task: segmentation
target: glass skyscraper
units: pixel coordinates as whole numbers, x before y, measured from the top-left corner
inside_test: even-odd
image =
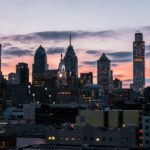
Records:
[[[36,50],[34,58],[33,71],[32,73],[33,77],[43,76],[43,75],[46,69],[47,70],[48,69],[47,58],[47,56],[44,48],[40,45],[40,47]]]
[[[135,92],[142,92],[144,88],[145,84],[145,42],[143,40],[143,34],[141,33],[135,33],[135,41],[133,43],[133,88]]]
[[[106,95],[109,93],[111,93],[112,89],[112,75],[111,66],[111,62],[105,54],[103,53],[99,60],[97,62],[97,81],[98,85],[100,85],[104,91]]]

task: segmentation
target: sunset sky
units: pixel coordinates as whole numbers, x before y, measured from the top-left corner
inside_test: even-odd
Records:
[[[57,69],[59,62],[61,53],[65,54],[67,48],[69,44],[69,34],[72,33],[72,44],[78,57],[79,65],[79,73],[93,71],[95,84],[96,82],[96,62],[104,51],[111,61],[114,78],[116,77],[123,80],[124,86],[127,87],[132,83],[132,53],[133,49],[134,33],[138,31],[143,32],[146,49],[146,84],[150,86],[150,0],[77,0],[0,0],[0,42],[2,45],[2,69],[4,76],[11,72],[15,72],[16,63],[23,62],[28,63],[30,68],[30,76],[32,73],[32,66],[34,53],[40,44],[45,48],[48,58],[49,69]]]

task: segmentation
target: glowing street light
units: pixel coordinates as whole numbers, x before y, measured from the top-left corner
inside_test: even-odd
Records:
[[[35,102],[35,93],[32,94],[33,98],[33,102]]]

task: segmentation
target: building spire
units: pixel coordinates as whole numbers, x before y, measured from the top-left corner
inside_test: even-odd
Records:
[[[63,59],[63,54],[61,52],[61,62]]]
[[[71,33],[70,35],[70,47],[71,45]]]

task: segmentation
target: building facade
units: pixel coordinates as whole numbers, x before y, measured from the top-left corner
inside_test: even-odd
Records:
[[[62,55],[61,53],[61,58],[58,69],[57,76],[57,87],[60,87],[68,85],[67,84],[67,72],[66,72],[64,60]]]
[[[44,48],[40,45],[40,47],[36,50],[34,58],[34,62],[33,66],[32,75],[33,85],[34,83],[36,84],[40,84],[40,80],[43,84],[42,80],[44,76],[44,72],[48,69],[47,58],[46,52]]]
[[[8,74],[8,79],[7,83],[10,84],[17,84],[17,80],[16,73],[14,73],[12,72]]]
[[[81,87],[83,85],[93,84],[93,73],[91,72],[87,72],[89,73],[81,73],[80,76],[80,83]]]
[[[70,44],[67,49],[67,51],[64,58],[65,67],[67,74],[67,80],[68,84],[76,85],[78,81],[78,59],[74,51],[74,49],[72,45],[71,44],[71,34],[70,37]]]
[[[29,71],[28,64],[24,63],[18,63],[16,66],[16,76],[18,84],[28,84],[29,82]]]
[[[141,33],[135,33],[135,41],[133,43],[133,88],[135,92],[142,92],[144,88],[145,84],[145,42],[143,40],[143,34]]]
[[[141,138],[142,142],[140,143],[142,143],[144,147],[146,147],[150,148],[150,115],[144,115],[142,118],[142,126],[143,130],[142,131],[143,135],[142,133]]]
[[[105,54],[103,53],[99,60],[97,62],[97,81],[98,85],[100,85],[104,91],[105,94],[111,93],[112,89],[112,75],[111,66],[111,62]]]
[[[114,81],[113,79],[113,91],[116,90],[121,90],[122,88],[122,81],[117,78],[116,77]]]

